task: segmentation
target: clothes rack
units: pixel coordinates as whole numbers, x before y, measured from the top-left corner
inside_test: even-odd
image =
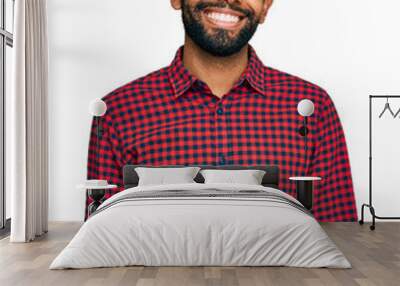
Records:
[[[400,95],[370,95],[369,98],[369,204],[362,204],[361,215],[361,219],[359,222],[360,226],[364,224],[364,211],[365,207],[369,208],[372,218],[372,225],[370,225],[370,230],[375,230],[375,219],[388,220],[396,220],[400,219],[400,217],[392,217],[378,216],[373,205],[372,194],[372,164],[373,162],[372,153],[372,108],[373,100],[379,98],[388,98],[386,99],[395,98],[400,98]]]

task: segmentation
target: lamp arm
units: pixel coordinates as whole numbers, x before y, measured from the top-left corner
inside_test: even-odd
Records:
[[[96,161],[97,169],[96,167],[97,175],[97,179],[99,179],[99,161],[100,157],[99,150],[100,152],[99,145],[99,140],[101,135],[100,132],[100,118],[99,116],[95,116],[96,124],[96,155],[97,163]]]
[[[305,176],[307,176],[308,172],[307,159],[308,161],[308,145],[307,147],[308,142],[307,137],[309,132],[308,127],[308,121],[306,115],[304,118],[305,133],[304,136],[304,143],[305,143],[304,147],[305,151]]]

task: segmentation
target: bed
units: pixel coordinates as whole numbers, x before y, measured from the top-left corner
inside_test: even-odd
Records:
[[[110,267],[141,265],[148,266],[271,266],[350,268],[350,263],[327,235],[309,211],[292,197],[279,190],[279,170],[277,166],[199,166],[203,169],[260,169],[265,171],[261,185],[205,183],[200,173],[195,178],[195,183],[138,186],[139,177],[135,171],[136,165],[127,165],[123,169],[125,190],[106,200],[99,208],[84,224],[72,240],[50,265],[50,269]]]

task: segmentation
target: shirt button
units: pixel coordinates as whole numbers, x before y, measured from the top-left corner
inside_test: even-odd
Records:
[[[218,115],[222,115],[224,112],[222,108],[218,108],[216,112],[217,112]]]
[[[225,160],[224,154],[223,156],[222,154],[218,157],[220,157],[219,162],[220,165],[224,165],[226,161]]]

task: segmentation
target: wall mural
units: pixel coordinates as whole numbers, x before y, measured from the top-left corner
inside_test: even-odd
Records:
[[[296,197],[296,184],[288,178],[294,176],[317,176],[323,179],[315,183],[313,215],[320,221],[353,221],[357,220],[351,172],[345,138],[339,117],[331,99],[325,90],[307,81],[264,65],[249,42],[259,24],[263,23],[272,1],[245,1],[247,5],[225,1],[214,1],[187,0],[183,1],[172,1],[174,9],[181,10],[186,34],[184,45],[180,47],[170,65],[131,82],[115,90],[103,98],[107,106],[107,112],[101,119],[101,137],[97,143],[97,125],[94,119],[89,144],[88,169],[88,179],[104,179],[121,187],[111,190],[107,197],[122,190],[122,169],[125,164],[167,165],[278,165],[280,169],[280,189]],[[314,103],[314,113],[307,118],[307,129],[304,128],[304,118],[298,111],[298,103],[306,98]],[[234,11],[229,17],[218,12],[224,6]],[[254,6],[249,10],[246,5]]]

